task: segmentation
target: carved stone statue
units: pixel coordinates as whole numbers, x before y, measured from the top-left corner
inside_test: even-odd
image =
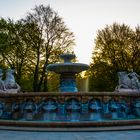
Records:
[[[6,70],[6,78],[3,82],[2,78],[3,74],[1,68],[0,70],[0,93],[16,93],[20,91],[20,87],[16,82],[14,76],[14,74],[15,70],[11,69]]]
[[[118,89],[122,88],[126,88],[127,89],[131,88],[131,82],[130,78],[129,78],[127,73],[124,71],[122,72],[118,72],[119,82]]]
[[[9,70],[6,70],[6,79],[4,80],[5,88],[8,90],[6,91],[10,90],[9,91],[11,90],[11,92],[16,92],[20,91],[20,87],[16,82],[14,76],[15,70],[11,69],[7,69]]]
[[[133,68],[130,73],[128,75],[131,79],[131,87],[132,89],[136,89],[140,90],[140,83],[139,79],[140,77],[137,73],[133,71]]]
[[[0,92],[7,90],[6,89],[4,83],[3,79],[2,81],[3,72],[2,74],[2,69],[0,69]]]
[[[140,77],[137,73],[132,70],[131,69],[130,73],[124,72],[126,71],[118,72],[119,81],[119,85],[117,86],[115,90],[121,92],[126,92],[124,91],[129,92],[134,92],[138,91],[136,92],[140,91],[140,83],[139,79]]]

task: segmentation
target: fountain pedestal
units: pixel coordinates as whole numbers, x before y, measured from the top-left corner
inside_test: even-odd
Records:
[[[60,79],[60,91],[63,92],[67,91],[68,92],[77,92],[78,90],[76,84],[76,76],[72,73],[65,73],[67,74],[63,73],[65,74],[61,74]]]
[[[60,58],[64,60],[64,63],[52,64],[51,64],[47,66],[47,70],[51,71],[55,71],[53,72],[60,74],[60,89],[59,87],[60,92],[77,92],[78,90],[76,84],[76,74],[77,74],[83,71],[88,69],[89,67],[88,65],[80,63],[72,63],[71,60],[75,58],[75,55],[73,54],[63,54],[59,56],[61,57]]]

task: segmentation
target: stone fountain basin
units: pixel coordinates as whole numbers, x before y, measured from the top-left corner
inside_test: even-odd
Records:
[[[57,64],[51,64],[47,66],[47,69],[50,71],[54,71],[54,72],[59,74],[62,73],[76,73],[74,74],[79,73],[83,71],[88,69],[90,67],[86,64],[78,63],[59,63]]]
[[[1,118],[0,121],[0,129],[15,130],[20,130],[41,131],[93,131],[122,130],[130,130],[139,129],[140,131],[140,116],[133,119],[134,118],[118,119],[110,120],[109,118],[104,120],[86,120],[71,122],[73,121],[49,121],[43,120],[45,121],[39,120],[28,120],[20,119],[22,117],[20,116],[19,115],[19,119],[14,119]],[[11,105],[17,103],[17,104],[22,103],[23,103],[30,100],[28,99],[33,99],[34,103],[38,105],[39,106],[41,102],[45,100],[46,101],[51,98],[56,100],[57,103],[62,104],[66,102],[64,101],[68,101],[73,98],[77,100],[81,103],[87,103],[87,102],[92,99],[98,99],[103,103],[109,102],[112,97],[112,101],[113,100],[117,99],[117,103],[121,103],[123,98],[128,104],[128,105],[132,105],[129,107],[132,108],[134,104],[139,102],[140,98],[140,93],[131,93],[107,92],[78,92],[78,94],[72,93],[62,93],[58,92],[42,93],[32,93],[28,92],[26,93],[12,93],[14,94],[6,93],[1,93],[0,96],[0,100],[10,109],[11,109]],[[0,110],[0,115],[4,113]],[[59,105],[58,109],[59,111],[59,107],[63,107]],[[86,112],[82,112],[85,113],[83,114],[82,115],[86,114]],[[8,114],[9,112],[11,110],[8,110]],[[108,114],[103,114],[106,115],[110,115]]]

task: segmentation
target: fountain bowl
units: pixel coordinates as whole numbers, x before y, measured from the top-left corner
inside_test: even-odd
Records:
[[[47,66],[47,70],[50,71],[52,71],[58,74],[60,74],[60,85],[59,90],[62,92],[76,92],[78,91],[76,83],[76,74],[77,74],[88,69],[90,67],[86,64],[78,63],[72,63],[72,61],[71,60],[75,58],[75,55],[73,54],[64,54],[60,55],[60,58],[63,59],[64,63],[51,64]]]
[[[53,72],[60,74],[68,73],[72,73],[74,74],[79,73],[83,71],[88,69],[90,67],[86,64],[80,63],[73,63],[71,62],[73,58],[74,60],[75,56],[74,54],[62,54],[61,53],[60,58],[63,59],[64,63],[51,64],[47,66],[47,70],[51,71],[55,71]]]
[[[54,71],[54,72],[59,74],[64,73],[75,73],[73,74],[79,73],[83,71],[88,69],[90,67],[88,65],[80,63],[59,63],[57,64],[51,64],[47,66],[47,69],[50,71]]]

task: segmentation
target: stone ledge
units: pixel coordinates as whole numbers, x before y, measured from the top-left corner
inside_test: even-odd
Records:
[[[27,96],[25,97],[41,96],[129,96],[127,97],[132,96],[140,96],[140,92],[133,92],[135,93],[129,92],[20,92],[18,93],[0,93],[0,97],[23,97]]]
[[[135,125],[129,126],[125,125],[127,126],[112,126],[102,127],[104,126],[100,127],[62,127],[58,128],[57,126],[57,128],[51,127],[25,127],[19,126],[21,127],[17,126],[19,127],[15,126],[0,126],[0,130],[5,130],[20,131],[32,131],[36,132],[34,131],[40,132],[38,131],[43,132],[91,132],[106,131],[122,131],[126,130],[124,131],[129,130],[140,130],[140,125]]]
[[[119,126],[131,126],[136,125],[134,126],[140,125],[140,119],[136,119],[134,120],[116,120],[96,121],[95,122],[91,121],[75,122],[51,122],[35,121],[25,121],[19,120],[21,121],[7,120],[0,120],[0,126],[7,126],[24,127],[34,127],[51,128],[70,128],[74,127],[75,128],[94,127],[110,127],[114,126],[112,127]]]

